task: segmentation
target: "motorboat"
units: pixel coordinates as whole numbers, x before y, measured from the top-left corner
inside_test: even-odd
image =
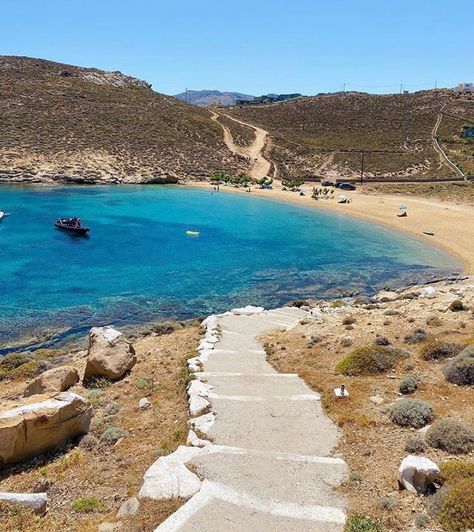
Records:
[[[59,218],[55,224],[54,224],[57,229],[73,234],[80,235],[84,235],[91,230],[87,227],[83,226],[80,219],[76,217],[70,218]]]

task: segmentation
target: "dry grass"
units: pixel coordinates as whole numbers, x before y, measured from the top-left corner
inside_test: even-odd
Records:
[[[408,179],[412,177],[448,177],[454,175],[453,171],[440,162],[439,156],[433,147],[431,136],[439,112],[445,102],[449,102],[448,110],[467,116],[469,106],[474,108],[474,99],[459,110],[459,101],[450,90],[424,91],[406,95],[373,95],[362,93],[332,94],[301,98],[281,104],[235,108],[233,114],[248,122],[257,124],[269,131],[272,139],[271,159],[275,161],[282,176],[358,176],[360,169],[360,154],[350,150],[370,150],[365,159],[365,172],[368,177],[396,177]],[[472,168],[472,146],[460,150],[458,144],[452,146],[453,159],[467,169]],[[440,134],[459,135],[462,124],[456,129],[446,121]]]
[[[349,500],[351,511],[382,520],[387,530],[404,532],[412,523],[415,514],[426,511],[422,500],[405,491],[398,492],[396,479],[399,464],[406,454],[405,445],[408,437],[419,434],[413,429],[398,427],[389,420],[385,409],[400,398],[399,389],[400,379],[409,374],[417,375],[420,382],[418,389],[409,396],[427,401],[432,405],[435,419],[445,418],[458,419],[472,427],[474,423],[474,410],[472,406],[472,388],[456,386],[446,382],[443,373],[444,361],[425,361],[420,355],[423,343],[410,347],[411,355],[401,360],[395,368],[386,374],[362,376],[339,376],[334,369],[337,363],[358,345],[365,345],[379,333],[391,339],[393,347],[407,349],[402,338],[414,328],[421,327],[432,311],[433,301],[397,302],[388,305],[399,310],[401,314],[387,317],[382,309],[366,310],[360,307],[347,310],[358,321],[351,333],[353,347],[341,347],[340,339],[348,334],[341,326],[340,314],[326,314],[323,324],[300,326],[294,331],[276,334],[265,339],[268,345],[268,360],[279,372],[297,372],[313,389],[320,392],[325,410],[341,429],[343,433],[338,449],[348,463],[351,470],[360,481],[347,483],[340,488]],[[436,330],[437,338],[466,345],[474,329],[473,314],[466,314],[467,326],[450,313],[443,314],[443,331]],[[440,464],[449,456],[446,452],[428,447],[425,455]],[[332,389],[342,383],[346,385],[350,393],[350,398],[336,399]],[[395,506],[389,510],[379,507],[377,500],[388,495],[395,500]],[[383,405],[376,404],[369,399],[373,396],[383,399]],[[310,340],[314,334],[322,339],[314,345]],[[474,462],[473,457],[467,456],[466,461]]]
[[[83,531],[96,530],[97,524],[106,521],[113,522],[118,508],[128,497],[137,496],[145,470],[160,456],[170,453],[186,440],[188,414],[185,387],[185,359],[194,353],[199,337],[199,327],[190,326],[163,336],[149,335],[139,339],[134,343],[139,361],[125,379],[112,384],[104,382],[102,388],[86,389],[76,385],[72,390],[89,397],[94,407],[93,428],[90,433],[97,440],[89,447],[71,445],[65,452],[51,453],[3,470],[0,476],[0,491],[31,492],[38,481],[51,481],[49,492],[50,504],[48,515],[38,520],[28,512],[9,510],[2,523],[8,530]],[[183,502],[178,500],[164,502],[148,501],[141,505],[139,513],[125,530],[151,531]],[[18,381],[2,383],[2,403],[11,405],[18,401],[18,394],[24,385]],[[122,427],[129,435],[112,445],[100,441],[101,434],[110,426]],[[96,498],[100,504],[93,512],[74,512],[71,505],[74,501],[84,497]],[[146,395],[152,404],[146,411],[137,411],[138,400]],[[82,370],[86,362],[84,358],[79,358],[73,362]]]
[[[450,202],[460,204],[474,204],[474,181],[466,182],[438,183],[415,184],[411,183],[402,184],[400,183],[392,184],[368,184],[364,185],[364,192],[379,194],[397,195],[397,194],[424,198]]]
[[[173,98],[154,92],[142,82],[117,74],[82,68],[42,60],[0,56],[0,112],[2,128],[0,139],[0,174],[5,173],[7,179],[43,180],[47,178],[57,180],[75,179],[87,182],[113,181],[140,182],[191,177],[201,179],[206,178],[218,171],[233,174],[247,170],[248,162],[230,153],[224,142],[221,127],[212,120],[207,110],[185,104]]]

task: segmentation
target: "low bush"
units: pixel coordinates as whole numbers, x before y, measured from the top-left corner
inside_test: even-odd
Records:
[[[101,436],[101,441],[105,442],[109,444],[114,444],[120,439],[124,437],[128,436],[128,433],[120,427],[110,427],[104,431]]]
[[[470,530],[474,528],[474,478],[465,478],[451,485],[442,499],[440,511],[438,515],[438,519],[444,530],[448,532],[458,532]]]
[[[413,375],[409,375],[405,377],[400,381],[399,390],[401,394],[408,394],[412,393],[417,389],[418,385],[418,379]]]
[[[381,346],[386,346],[390,345],[390,343],[389,339],[384,336],[377,336],[374,341],[375,344]]]
[[[452,311],[453,312],[457,312],[466,310],[462,301],[458,299],[459,300],[455,300],[449,305],[448,309]]]
[[[453,483],[462,479],[469,478],[474,478],[474,463],[458,460],[450,460],[443,462],[440,466],[441,475],[444,481],[447,482]]]
[[[392,497],[388,496],[382,496],[378,501],[378,506],[380,509],[387,510],[391,510],[397,506],[396,500]]]
[[[28,363],[32,361],[34,357],[29,353],[12,353],[4,356],[0,358],[0,368],[5,374],[19,367],[24,364]]]
[[[421,453],[425,451],[426,447],[426,445],[424,441],[420,438],[413,436],[412,436],[407,439],[405,446],[405,451],[409,453]]]
[[[410,344],[414,344],[419,343],[425,340],[426,338],[426,333],[424,329],[418,328],[412,333],[408,335],[406,335],[404,339],[405,343]]]
[[[99,509],[101,505],[100,501],[94,497],[89,497],[85,498],[81,498],[73,501],[72,506],[73,510],[77,512],[84,512],[88,513]]]
[[[460,385],[474,385],[474,345],[469,345],[458,355],[445,366],[444,371],[445,376],[448,381]]]
[[[443,322],[439,317],[435,316],[431,316],[427,318],[426,323],[429,326],[434,327],[438,327],[442,326]]]
[[[449,453],[456,454],[469,453],[474,447],[474,433],[466,424],[456,420],[446,419],[437,421],[428,429],[426,436],[426,440],[429,445],[435,448],[441,449]]]
[[[436,360],[446,358],[450,358],[455,356],[459,354],[462,350],[462,346],[457,344],[443,341],[431,341],[422,347],[420,355],[423,360]]]
[[[356,323],[356,319],[354,317],[350,316],[346,316],[343,320],[342,324],[345,325],[351,325],[355,323]]]
[[[383,532],[382,524],[379,520],[373,519],[369,517],[358,514],[352,514],[347,520],[345,525],[344,532]]]
[[[403,351],[391,347],[374,345],[369,345],[356,348],[338,363],[335,368],[336,372],[347,375],[367,375],[381,373],[393,368],[403,355]]]
[[[421,428],[432,421],[433,417],[433,413],[431,405],[427,402],[419,399],[403,399],[393,404],[390,408],[388,413],[390,420],[400,426],[406,427]]]

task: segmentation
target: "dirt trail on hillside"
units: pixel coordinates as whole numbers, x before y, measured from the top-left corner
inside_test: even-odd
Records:
[[[216,121],[222,128],[224,132],[224,140],[230,151],[238,155],[248,158],[252,164],[249,174],[251,178],[258,179],[268,176],[271,168],[271,163],[262,153],[267,142],[268,132],[258,127],[234,118],[226,114],[221,114],[232,121],[251,128],[255,131],[255,138],[251,145],[246,147],[239,146],[235,143],[230,129],[218,120],[220,115],[214,111],[210,110],[212,120]]]
[[[435,150],[439,155],[441,163],[446,165],[458,175],[464,177],[463,173],[458,166],[453,163],[446,154],[439,143],[438,138],[438,131],[442,121],[443,116],[443,112],[447,104],[445,103],[438,114],[436,123],[432,131],[432,136],[433,146]]]

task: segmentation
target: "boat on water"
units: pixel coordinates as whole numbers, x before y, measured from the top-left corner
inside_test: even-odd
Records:
[[[70,218],[59,218],[55,224],[54,224],[57,229],[73,234],[80,235],[84,235],[91,230],[87,227],[83,226],[80,219],[76,217]]]
[[[5,213],[2,211],[0,211],[0,223],[2,222],[5,217]]]
[[[187,235],[194,236],[199,236],[200,234],[200,232],[199,231],[191,230],[187,230],[186,233]]]

